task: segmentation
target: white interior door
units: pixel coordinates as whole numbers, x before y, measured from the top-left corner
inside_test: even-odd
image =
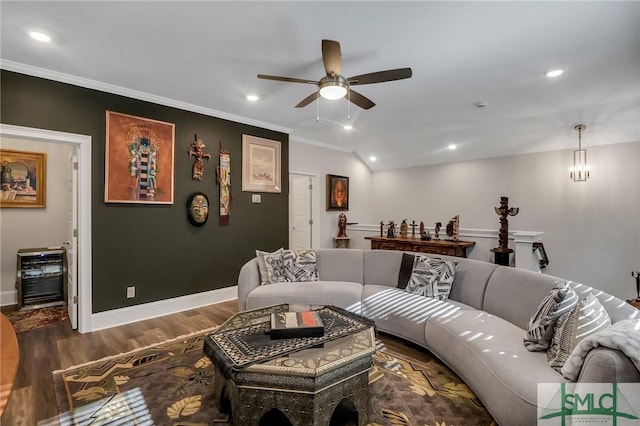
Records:
[[[70,183],[69,187],[71,192],[71,200],[70,211],[68,217],[68,238],[65,244],[67,255],[68,278],[67,303],[69,317],[73,329],[78,329],[78,282],[77,278],[78,264],[77,258],[78,254],[78,189],[78,163],[77,146],[74,146],[72,152],[70,160]]]
[[[312,227],[313,223],[312,212],[312,194],[313,188],[311,176],[305,175],[290,174],[289,221],[291,227],[289,237],[289,248],[295,250],[312,248]]]

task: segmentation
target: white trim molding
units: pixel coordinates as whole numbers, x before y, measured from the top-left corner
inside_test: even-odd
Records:
[[[17,62],[5,60],[0,60],[0,68],[10,71],[73,85],[86,88],[127,97],[192,112],[267,129],[283,133],[290,134],[292,129],[274,124],[248,118],[192,104],[171,99],[127,88],[67,74],[28,65]]]
[[[18,303],[17,290],[13,290],[9,291],[6,291],[0,292],[0,306],[2,306],[17,305]]]
[[[164,316],[230,300],[237,299],[237,286],[223,288],[154,302],[121,308],[93,314],[91,318],[91,331],[96,331],[154,318]]]

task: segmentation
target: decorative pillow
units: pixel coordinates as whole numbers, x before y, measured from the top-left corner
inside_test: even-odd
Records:
[[[293,282],[303,282],[318,281],[319,279],[316,259],[318,258],[315,250],[300,250],[296,251],[288,250],[284,250],[284,271],[286,280]]]
[[[560,373],[563,366],[577,344],[581,340],[587,336],[611,326],[611,321],[605,309],[596,297],[590,293],[584,300],[580,301],[576,307],[571,311],[561,316],[557,322],[552,342],[547,355],[550,366]]]
[[[272,253],[256,250],[256,254],[260,273],[261,285],[265,285],[280,282],[286,281],[284,270],[284,260],[283,258],[284,250],[281,248]]]
[[[531,318],[529,322],[526,335],[524,339],[524,345],[530,351],[546,351],[549,347],[553,338],[554,328],[558,319],[564,314],[569,312],[577,305],[578,299],[577,295],[574,290],[570,287],[568,282],[559,282],[547,295],[543,300]]]
[[[413,270],[405,291],[416,294],[441,300],[445,300],[448,298],[455,276],[456,263],[436,258],[431,258],[424,256],[416,256],[414,262]]]
[[[415,259],[415,255],[403,253],[402,258],[397,284],[397,288],[405,289],[411,277],[413,271],[413,267]]]

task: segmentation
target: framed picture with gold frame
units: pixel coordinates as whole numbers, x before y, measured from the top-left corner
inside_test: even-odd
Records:
[[[46,208],[46,153],[41,153],[27,152],[3,149],[0,149],[1,181],[1,188],[0,207],[31,208]]]
[[[242,135],[242,191],[251,192],[260,192],[281,193],[281,142],[257,137],[249,135]]]
[[[174,197],[174,158],[175,124],[110,111],[106,111],[105,195],[104,201],[108,203],[172,204]]]

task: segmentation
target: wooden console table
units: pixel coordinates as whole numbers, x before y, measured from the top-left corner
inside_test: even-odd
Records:
[[[366,237],[364,238],[371,241],[371,249],[397,250],[402,251],[409,251],[454,256],[467,258],[466,249],[475,245],[475,241],[451,241],[440,239],[423,240],[414,237],[398,238],[376,237]]]

